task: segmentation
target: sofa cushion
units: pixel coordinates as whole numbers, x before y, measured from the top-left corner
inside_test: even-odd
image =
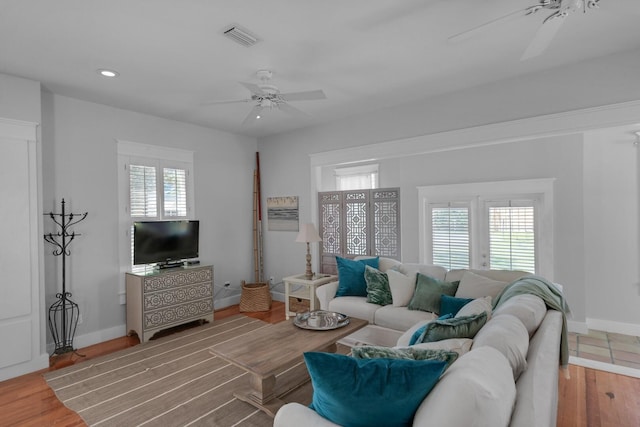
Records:
[[[513,372],[514,381],[517,381],[521,373],[526,369],[527,363],[526,359],[529,346],[529,336],[527,330],[519,319],[514,316],[508,314],[496,315],[478,332],[474,338],[472,348],[475,349],[484,346],[490,346],[501,352],[505,356],[509,362]]]
[[[389,285],[387,274],[382,272],[366,264],[364,275],[366,284],[367,302],[384,306],[392,303],[392,296]]]
[[[414,425],[431,425],[440,427],[481,426],[501,427],[509,424],[516,397],[516,389],[509,363],[500,352],[490,347],[482,347],[473,350],[460,357],[444,374],[438,383],[421,404],[415,414]],[[534,420],[535,416],[528,421]]]
[[[383,307],[375,306],[379,309],[375,311],[373,323],[377,325],[401,331],[405,331],[418,322],[424,320],[432,320],[436,318],[436,315],[432,313],[418,310],[410,310],[406,307],[395,307],[392,305],[388,305]]]
[[[412,263],[402,263],[398,268],[399,271],[408,276],[415,277],[417,273],[429,276],[439,280],[445,280],[445,278],[447,271],[444,267],[432,265]]]
[[[341,296],[367,296],[366,284],[364,276],[365,266],[368,265],[378,269],[378,258],[370,258],[359,260],[352,260],[336,256],[339,283],[336,297]]]
[[[462,307],[454,317],[458,317],[469,316],[479,314],[483,312],[487,312],[487,321],[491,318],[492,311],[491,296],[486,296],[488,297],[483,297],[474,299],[469,303]]]
[[[413,296],[408,306],[409,310],[420,310],[434,313],[438,313],[440,306],[440,299],[442,294],[453,296],[456,292],[458,285],[456,282],[447,282],[419,273],[417,275],[416,288]]]
[[[444,339],[455,338],[469,338],[473,339],[477,332],[483,327],[487,320],[487,314],[484,312],[479,315],[459,317],[443,320],[435,320],[426,324],[424,332],[415,343],[439,341]]]
[[[335,298],[330,301],[328,305],[328,310],[333,311],[354,317],[366,320],[370,323],[374,323],[376,311],[382,307],[378,305],[366,302],[366,297],[350,296],[344,296],[339,298]]]
[[[443,294],[441,296],[439,314],[441,316],[446,314],[450,314],[453,316],[455,316],[461,308],[472,301],[474,300],[470,298],[458,298]]]
[[[446,362],[434,360],[358,359],[338,354],[315,352],[304,353],[304,358],[310,375],[313,388],[312,408],[320,415],[337,424],[348,427],[363,427],[375,425],[396,426],[411,426],[415,411],[438,380],[446,366]]]
[[[394,269],[391,269],[386,271],[388,277],[389,285],[392,296],[392,304],[397,307],[406,307],[413,297],[416,285],[416,274],[410,275],[406,275],[401,272]]]
[[[477,298],[485,296],[490,296],[494,298],[505,288],[508,282],[494,280],[474,273],[467,270],[462,276],[460,283],[455,295],[456,297],[465,298]]]
[[[522,294],[511,297],[497,307],[494,312],[494,315],[509,314],[518,318],[523,323],[531,338],[546,315],[547,308],[543,300],[538,296],[530,294]]]
[[[438,360],[443,361],[450,365],[460,356],[457,352],[441,349],[420,348],[415,346],[402,348],[392,348],[380,346],[361,346],[352,348],[352,357],[359,359],[385,358],[394,359],[419,360]]]

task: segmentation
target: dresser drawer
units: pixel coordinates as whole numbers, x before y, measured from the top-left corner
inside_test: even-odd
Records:
[[[212,293],[213,289],[210,283],[198,283],[198,284],[182,286],[180,287],[157,292],[145,293],[143,297],[143,308],[145,312],[192,301],[213,297]]]
[[[193,269],[173,271],[154,276],[144,277],[143,282],[143,291],[144,293],[160,291],[170,289],[188,284],[210,282],[212,281],[212,269],[207,267]]]
[[[206,299],[204,300],[194,301],[187,303],[173,306],[159,310],[148,312],[144,314],[144,329],[154,329],[163,327],[167,327],[196,319],[200,316],[209,315],[213,312],[213,299]]]

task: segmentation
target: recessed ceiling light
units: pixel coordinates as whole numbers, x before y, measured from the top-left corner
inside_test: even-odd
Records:
[[[114,70],[104,69],[98,69],[97,71],[100,75],[105,77],[114,78],[119,76],[119,74],[118,72]]]

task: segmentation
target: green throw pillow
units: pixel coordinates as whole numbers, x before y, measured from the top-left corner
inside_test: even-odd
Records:
[[[365,269],[364,276],[366,284],[367,296],[367,302],[384,306],[392,303],[392,297],[389,285],[388,275],[366,264]]]
[[[409,303],[408,309],[425,311],[439,314],[441,294],[452,296],[455,295],[457,289],[460,281],[452,282],[442,281],[423,274],[417,273],[416,288],[413,297]]]
[[[313,397],[310,407],[323,417],[336,424],[346,427],[367,427],[374,426],[397,427],[410,427],[416,411],[424,399],[438,381],[446,366],[446,362],[435,360],[408,360],[380,358],[376,359],[358,359],[338,354],[317,352],[306,352],[304,357],[311,379],[313,390]]]
[[[483,312],[479,314],[470,316],[465,316],[443,320],[436,320],[427,324],[424,332],[417,340],[415,344],[439,341],[454,338],[468,338],[473,339],[477,332],[483,327],[487,320],[487,313]]]
[[[447,367],[458,358],[458,352],[450,351],[439,349],[422,349],[409,347],[407,348],[393,348],[378,346],[360,346],[352,348],[352,357],[359,359],[370,359],[381,358],[396,359],[419,360],[439,360],[447,363]]]

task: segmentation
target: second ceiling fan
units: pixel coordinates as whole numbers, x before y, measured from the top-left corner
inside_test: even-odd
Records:
[[[585,13],[587,9],[598,8],[600,0],[539,0],[539,3],[501,16],[475,27],[452,36],[447,40],[454,42],[464,39],[491,26],[519,16],[523,16],[532,15],[542,11],[551,11],[552,13],[546,17],[522,56],[520,60],[526,60],[532,58],[541,54],[548,48],[566,19],[570,14],[581,10]]]

